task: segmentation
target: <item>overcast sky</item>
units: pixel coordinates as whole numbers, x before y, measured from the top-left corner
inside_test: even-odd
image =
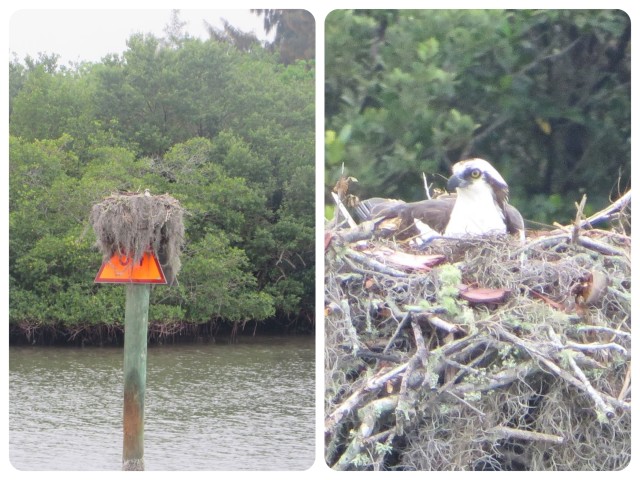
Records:
[[[164,29],[170,23],[172,10],[93,10],[68,9],[70,10],[20,10],[13,13],[10,18],[9,50],[12,58],[14,52],[21,61],[27,55],[36,58],[39,52],[60,54],[59,64],[82,61],[99,61],[109,53],[122,53],[126,48],[126,40],[134,33],[151,33],[159,37],[165,37]],[[263,27],[263,19],[247,10],[184,10],[179,11],[180,20],[187,23],[185,29],[191,37],[208,38],[204,21],[218,28],[222,27],[221,18],[226,19],[231,25],[245,32],[253,32],[263,41],[266,37]]]

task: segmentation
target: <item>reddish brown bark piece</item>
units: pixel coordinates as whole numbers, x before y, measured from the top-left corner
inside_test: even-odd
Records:
[[[329,231],[326,231],[324,235],[324,247],[325,251],[327,250],[333,238],[333,233]]]
[[[460,297],[471,303],[482,304],[488,304],[501,303],[506,300],[510,290],[502,289],[482,288],[472,287],[465,285],[459,286],[460,293]]]

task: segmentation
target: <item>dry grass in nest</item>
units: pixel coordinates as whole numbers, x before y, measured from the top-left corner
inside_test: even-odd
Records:
[[[325,285],[325,409],[326,462],[336,470],[618,470],[630,462],[630,420],[631,292],[630,237],[624,231],[586,230],[581,225],[533,235],[523,243],[512,237],[436,241],[420,251],[394,240],[375,238],[367,228],[334,229],[327,234]],[[375,252],[386,251],[443,256],[441,264],[410,269],[386,260]],[[461,297],[466,288],[487,294],[488,301],[466,301]],[[492,297],[493,292],[508,292],[504,297]],[[616,218],[628,221],[626,212]]]
[[[97,245],[106,261],[116,253],[132,257],[135,263],[141,259],[145,251],[153,250],[162,265],[168,284],[173,284],[181,265],[180,254],[184,240],[183,209],[178,201],[168,194],[151,196],[140,194],[113,194],[92,207],[90,221],[97,236]]]

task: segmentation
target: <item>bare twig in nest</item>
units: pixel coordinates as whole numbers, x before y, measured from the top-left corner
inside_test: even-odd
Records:
[[[423,179],[423,184],[425,191],[426,197],[427,199],[431,199],[431,195],[429,186],[427,180],[426,174],[423,171],[422,175]]]
[[[532,345],[501,329],[500,335],[507,340],[517,345],[526,351],[552,372],[573,386],[586,393],[591,397],[601,413],[608,418],[616,414],[611,407],[604,402],[603,398],[607,398],[608,401],[615,400],[608,396],[603,395],[595,391],[584,375],[582,371],[577,365],[575,361],[572,362],[572,366],[577,374],[583,377],[578,379],[558,366],[544,354]],[[615,401],[615,405],[625,409],[630,409],[630,405],[626,405],[619,402]],[[570,361],[574,360],[569,356]]]
[[[565,440],[563,436],[551,435],[533,431],[516,429],[514,428],[502,426],[497,426],[489,429],[489,433],[496,436],[498,438],[509,438],[537,442],[545,442],[557,444],[562,444]]]
[[[457,400],[458,402],[462,403],[480,417],[484,417],[487,415],[486,414],[462,398],[452,391],[450,390],[446,390],[445,393],[446,393]]]
[[[576,350],[584,350],[588,351],[603,350],[609,349],[618,351],[627,357],[629,355],[628,351],[623,347],[615,343],[608,343],[604,344],[596,343],[583,344],[570,341],[566,341],[566,346]]]
[[[577,239],[577,243],[584,247],[606,255],[616,255],[628,258],[627,252],[619,248],[613,246],[587,237],[582,236]]]
[[[601,222],[610,220],[612,215],[621,211],[631,202],[631,189],[620,198],[605,208],[587,218],[584,218],[583,212],[586,200],[586,195],[583,196],[580,204],[576,204],[577,211],[576,218],[572,226],[574,232],[588,227],[590,228],[594,225]],[[556,225],[564,230],[568,228],[560,225]]]
[[[352,463],[365,447],[364,443],[364,439],[369,438],[371,435],[379,418],[387,413],[393,411],[397,404],[397,396],[391,396],[378,399],[373,401],[362,408],[361,421],[360,426],[357,433],[352,440],[347,449],[336,463],[333,469],[340,470],[345,470],[352,466]]]
[[[627,397],[627,396],[630,392],[631,374],[631,370],[630,365],[631,364],[627,363],[627,370],[623,384],[623,385],[618,396],[618,400],[620,401],[624,401]]]
[[[427,315],[427,319],[429,323],[435,327],[447,332],[448,333],[458,333],[462,331],[462,330],[459,326],[446,321],[439,317],[434,315]]]
[[[357,227],[357,225],[339,197],[335,192],[330,192],[340,212],[344,217],[351,228]]]
[[[416,351],[409,361],[407,368],[403,375],[398,396],[398,401],[395,410],[396,435],[404,436],[405,428],[409,425],[410,419],[410,414],[409,412],[412,408],[411,403],[408,398],[409,386],[409,381],[412,376],[414,371],[423,363],[420,354]],[[416,326],[416,321],[411,322],[413,328],[417,343],[421,342],[424,349],[424,340],[421,333],[416,331],[416,327],[419,330],[419,326]]]
[[[416,355],[422,365],[424,366],[426,362],[428,353],[428,349],[425,343],[421,328],[419,324],[413,317],[411,323],[413,329],[416,346]]]
[[[393,335],[391,336],[384,349],[383,352],[387,352],[391,346],[392,346],[404,327],[411,321],[411,317],[410,313],[406,313],[403,317],[399,323]]]
[[[354,353],[357,357],[365,359],[373,359],[388,362],[399,363],[404,359],[398,355],[387,354],[374,352],[369,350],[361,349]]]
[[[380,262],[361,253],[355,251],[351,249],[347,249],[345,256],[351,259],[356,261],[361,264],[368,267],[373,271],[396,277],[406,277],[409,275],[406,273],[390,267]]]
[[[609,419],[613,418],[615,415],[614,409],[609,405],[605,403],[600,393],[596,391],[582,370],[571,355],[567,355],[567,360],[571,366],[576,376],[582,383],[584,387],[583,388],[592,399],[596,405],[600,413]],[[551,326],[549,326],[548,329],[550,337],[554,343],[558,344],[561,342]]]
[[[367,221],[369,222],[364,222],[351,229],[343,229],[332,234],[342,244],[348,244],[363,240],[367,240],[372,238],[375,227],[374,221]]]
[[[539,247],[544,248],[548,248],[567,241],[568,237],[567,233],[543,236],[529,242],[518,250],[517,249],[517,254]]]
[[[592,331],[597,332],[608,333],[614,335],[624,337],[631,338],[631,333],[608,327],[604,326],[588,325],[583,325],[576,327],[576,332],[580,332]]]
[[[351,349],[353,352],[357,352],[361,348],[361,343],[358,337],[356,330],[353,325],[350,310],[350,306],[346,300],[341,300],[340,308],[343,314],[345,323],[347,326],[346,330],[348,334],[348,337]]]
[[[581,227],[581,222],[584,217],[584,208],[586,204],[587,197],[585,193],[582,198],[580,204],[576,203],[576,210],[577,210],[571,236],[571,243],[575,244],[577,241]]]
[[[624,209],[631,201],[631,190],[628,190],[623,196],[604,209],[594,214],[580,222],[580,228],[584,228],[587,226],[591,226],[602,221],[606,221],[610,219],[612,214],[616,213]]]
[[[342,421],[345,416],[353,412],[355,407],[360,403],[366,394],[380,390],[384,387],[387,382],[403,374],[408,366],[408,361],[388,371],[382,372],[372,378],[361,388],[355,391],[349,398],[336,408],[328,416],[325,422],[325,433],[330,433],[337,423]]]

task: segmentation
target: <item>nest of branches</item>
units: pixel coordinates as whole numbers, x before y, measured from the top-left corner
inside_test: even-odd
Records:
[[[146,251],[152,251],[160,261],[168,284],[173,284],[181,266],[180,255],[184,239],[183,209],[178,201],[169,195],[122,194],[118,193],[111,195],[93,206],[90,215],[90,221],[96,234],[98,247],[107,262],[115,253],[132,257],[134,262],[138,262]]]
[[[526,240],[508,237],[451,240],[439,239],[419,249],[407,242],[379,238],[370,224],[326,231],[325,312],[325,420],[326,462],[336,470],[618,470],[630,463],[631,422],[630,413],[631,278],[629,216],[630,192],[627,200],[589,219],[582,218],[580,206],[575,224],[552,231],[528,235]],[[591,227],[597,220],[607,219],[618,227],[600,231]]]

